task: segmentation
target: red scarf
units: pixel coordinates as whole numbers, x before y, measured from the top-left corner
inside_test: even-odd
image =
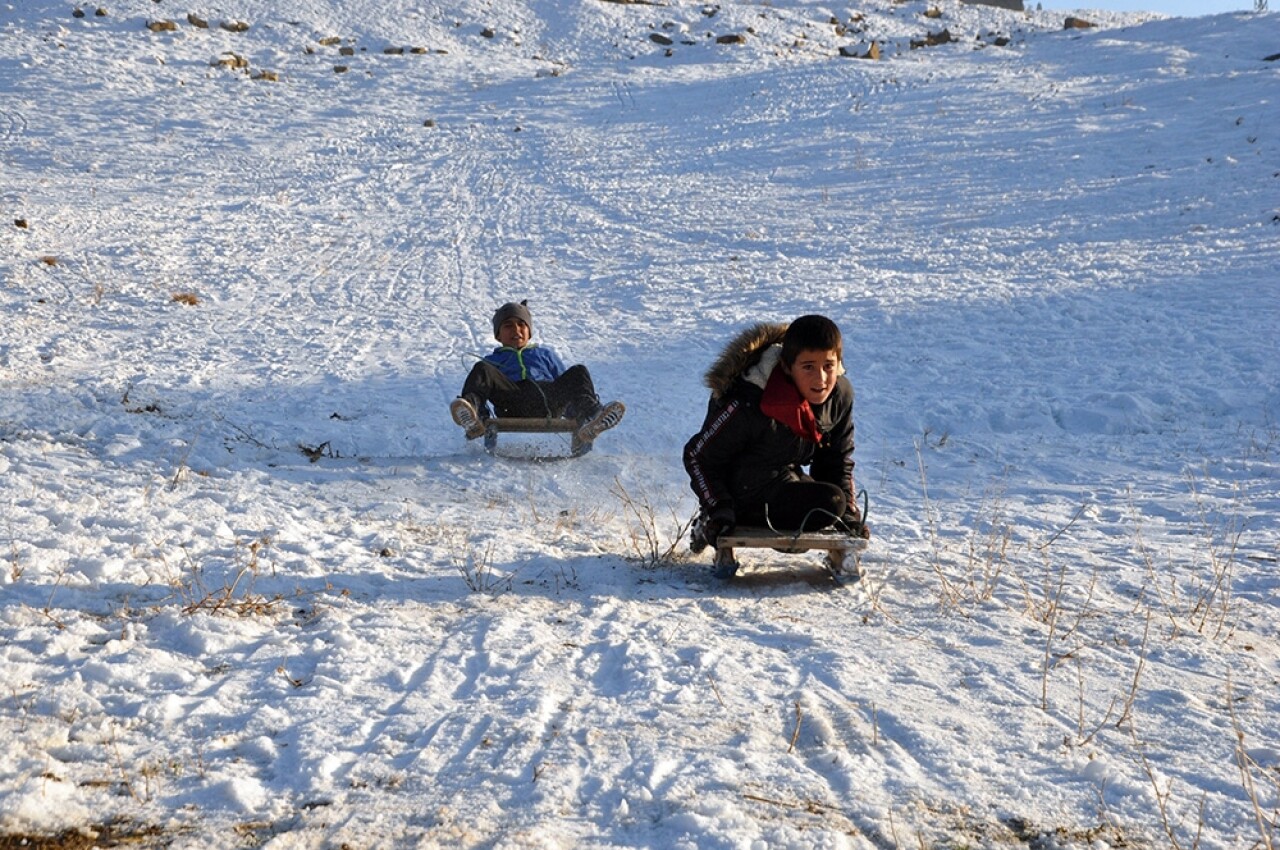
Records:
[[[799,391],[779,365],[771,372],[760,402],[760,410],[767,416],[784,425],[798,436],[818,444],[822,436],[818,428],[816,418],[808,401],[801,397]]]

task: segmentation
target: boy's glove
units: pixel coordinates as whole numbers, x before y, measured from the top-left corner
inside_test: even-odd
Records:
[[[736,523],[736,516],[732,506],[722,505],[714,509],[706,519],[704,536],[709,546],[715,547],[720,536],[731,531]]]
[[[853,535],[866,539],[870,539],[870,532],[868,527],[863,523],[860,512],[854,507],[847,510],[841,518],[841,522],[846,529]]]

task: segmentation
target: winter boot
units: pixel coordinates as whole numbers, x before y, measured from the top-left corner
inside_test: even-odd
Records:
[[[577,430],[574,435],[573,442],[575,455],[585,453],[586,449],[601,433],[616,426],[621,420],[625,412],[625,407],[620,401],[613,401],[601,407],[584,423]]]
[[[713,565],[713,574],[717,579],[727,580],[732,578],[736,575],[739,565],[735,557],[733,548],[721,547],[716,550],[715,559]]]
[[[836,550],[831,550],[826,553],[824,560],[824,565],[828,572],[838,580],[856,582],[862,578],[863,572],[860,561],[855,553]]]
[[[454,422],[464,429],[466,439],[471,440],[481,437],[485,432],[485,427],[474,405],[468,399],[459,397],[450,404],[450,411]]]
[[[708,518],[704,512],[699,510],[692,522],[690,526],[690,551],[694,554],[698,554],[705,550],[709,544],[709,542],[706,537],[706,529]]]
[[[619,424],[625,412],[625,407],[620,401],[613,401],[599,408],[590,419],[580,426],[576,435],[582,442],[591,442],[603,432],[612,428]]]

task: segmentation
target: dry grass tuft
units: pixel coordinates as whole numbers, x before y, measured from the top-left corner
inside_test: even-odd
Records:
[[[123,821],[113,823],[85,826],[50,835],[15,833],[0,834],[0,850],[17,850],[90,850],[94,848],[118,847],[155,848],[168,846],[173,836],[166,837],[162,828],[157,826],[143,826]]]

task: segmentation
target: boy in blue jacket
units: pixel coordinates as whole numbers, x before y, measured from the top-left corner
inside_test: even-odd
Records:
[[[463,428],[468,440],[483,436],[491,408],[498,417],[534,418],[569,418],[580,425],[574,436],[576,445],[590,444],[599,434],[619,424],[626,409],[618,400],[602,406],[587,368],[580,364],[567,368],[552,348],[531,344],[532,320],[526,301],[504,303],[493,314],[493,332],[500,345],[472,368],[458,397],[450,405],[453,421]]]

